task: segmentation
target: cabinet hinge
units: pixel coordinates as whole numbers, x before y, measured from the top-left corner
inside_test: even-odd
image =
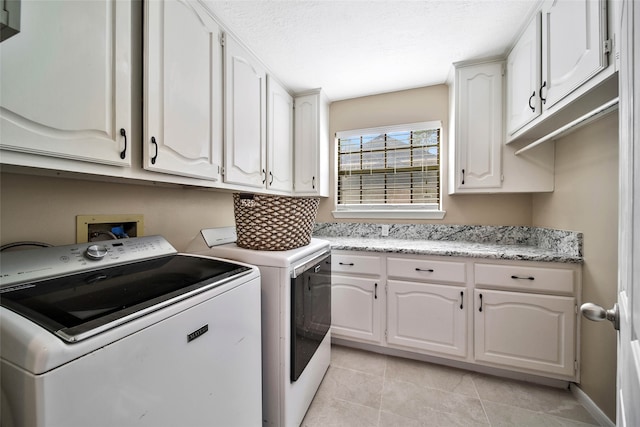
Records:
[[[608,39],[603,42],[604,52],[606,54],[610,54],[612,49],[612,40],[610,39]]]
[[[222,167],[221,168],[221,175],[224,176],[225,174],[225,170],[224,166]]]
[[[577,360],[574,360],[574,371],[577,372],[578,372],[579,364]]]
[[[225,45],[226,34],[224,33],[223,32],[220,36],[220,44],[223,48]]]
[[[578,314],[579,311],[577,303],[574,307],[575,314]]]
[[[502,173],[500,177],[501,182],[504,182],[504,176]]]

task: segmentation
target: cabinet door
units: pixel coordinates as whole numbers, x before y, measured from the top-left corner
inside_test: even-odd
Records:
[[[387,342],[392,345],[455,356],[466,356],[467,320],[466,288],[462,287],[397,281],[389,280],[387,284]]]
[[[257,59],[228,34],[224,34],[224,62],[225,124],[224,161],[225,175],[224,179],[226,183],[236,184],[264,189],[266,181],[266,73]]]
[[[267,149],[268,173],[267,188],[291,193],[293,184],[293,98],[287,91],[272,78],[267,78],[268,92],[268,105],[267,112],[268,120]]]
[[[456,146],[457,154],[456,187],[460,189],[499,188],[501,184],[502,114],[502,62],[474,65],[461,68],[457,70],[457,98],[456,102],[457,116]]]
[[[295,111],[295,153],[294,168],[295,192],[298,194],[313,194],[317,192],[318,178],[318,134],[320,125],[319,120],[319,94],[312,94],[296,98]]]
[[[549,108],[559,101],[603,69],[607,67],[607,57],[605,53],[604,42],[607,34],[606,23],[606,0],[548,0],[543,4],[542,15],[542,86],[543,108]]]
[[[541,103],[539,95],[539,90],[541,78],[541,21],[540,14],[536,14],[509,54],[506,65],[507,103],[507,111],[506,115],[507,125],[507,132],[511,135],[541,114]]]
[[[296,97],[295,103],[294,159],[294,194],[302,196],[316,196],[327,197],[329,193],[329,126],[328,122],[329,112],[329,102],[321,90],[317,90],[313,93]]]
[[[45,1],[41,2],[25,1],[21,3],[21,32],[2,42],[0,50],[0,119],[1,135],[0,148],[19,152],[121,166],[131,166],[131,2],[111,0],[96,2]]]
[[[381,314],[382,289],[380,280],[374,279],[366,279],[333,274],[331,279],[332,287],[332,323],[331,330],[332,336],[343,338],[354,338],[358,340],[380,344],[382,339]]]
[[[145,92],[144,103],[145,115],[144,138],[144,167],[149,170],[212,180],[219,179],[222,148],[222,49],[220,42],[221,29],[195,1],[164,0],[147,2],[145,9]]]
[[[523,293],[483,290],[475,290],[475,360],[493,365],[523,369],[544,375],[574,377],[576,321],[576,299],[571,297],[539,295]]]

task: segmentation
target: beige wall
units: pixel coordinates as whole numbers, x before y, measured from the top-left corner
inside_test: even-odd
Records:
[[[439,85],[403,91],[333,102],[330,108],[330,136],[340,131],[396,124],[441,120],[443,125],[442,144],[442,177],[447,177],[448,139],[448,85]],[[444,178],[442,183],[443,207],[447,214],[443,220],[420,221],[416,220],[383,220],[373,221],[348,219],[343,222],[369,222],[398,223],[402,222],[421,223],[425,222],[436,223],[481,225],[531,225],[531,195],[448,195],[448,184]],[[335,180],[331,179],[330,198],[321,201],[318,217],[318,222],[340,222],[332,216],[331,211],[335,209]],[[335,160],[330,161],[331,177],[335,176]],[[335,142],[332,138],[330,152],[335,153]]]
[[[617,272],[618,174],[618,141],[617,114],[611,114],[556,141],[555,193],[533,195],[533,225],[584,232],[583,298],[583,302],[593,302],[608,308],[616,302]],[[609,323],[596,323],[583,319],[581,326],[581,387],[589,396],[611,419],[615,419],[616,373],[616,333]]]
[[[17,241],[32,240],[58,245],[76,243],[76,214],[144,214],[145,235],[160,234],[166,238],[179,250],[185,250],[190,241],[203,228],[234,225],[231,193],[218,192],[188,188],[171,188],[146,185],[120,184],[60,178],[2,173],[0,180],[0,242],[4,244]]]
[[[492,225],[531,225],[582,231],[584,236],[583,300],[611,307],[616,299],[617,257],[617,115],[611,115],[565,137],[556,144],[556,191],[550,194],[528,195],[474,195],[448,196],[445,181],[443,202],[447,215],[441,223]],[[184,250],[201,228],[233,225],[233,210],[230,193],[182,188],[168,188],[149,185],[120,184],[3,173],[0,178],[0,243],[27,240],[45,241],[56,245],[73,243],[75,239],[75,217],[79,214],[135,213],[145,215],[145,234],[162,234],[179,250]],[[443,85],[332,103],[331,109],[331,132],[389,124],[433,120],[442,120],[444,129],[443,140],[443,160],[447,156],[448,100],[447,87]],[[584,321],[581,326],[582,340],[582,388],[612,419],[615,415],[615,334],[609,325]],[[318,220],[332,222],[333,197],[322,201]],[[593,202],[594,191],[598,200]]]

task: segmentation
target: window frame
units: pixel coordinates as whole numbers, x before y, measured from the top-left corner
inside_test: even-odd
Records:
[[[438,120],[385,126],[339,131],[335,133],[334,148],[334,184],[334,202],[335,210],[331,212],[335,218],[412,219],[443,219],[446,213],[442,208],[443,198],[443,143],[443,129],[442,122]],[[387,134],[397,132],[427,130],[430,129],[439,129],[438,161],[439,187],[438,204],[338,204],[338,187],[339,173],[338,166],[339,148],[338,139],[375,134]]]

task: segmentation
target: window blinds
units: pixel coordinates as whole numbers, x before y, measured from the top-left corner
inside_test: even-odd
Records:
[[[338,182],[337,187],[338,205],[422,205],[426,208],[438,208],[440,200],[440,132],[439,122],[406,125],[405,130],[401,125],[386,129],[380,128],[359,131],[342,132],[337,134],[338,164]]]

